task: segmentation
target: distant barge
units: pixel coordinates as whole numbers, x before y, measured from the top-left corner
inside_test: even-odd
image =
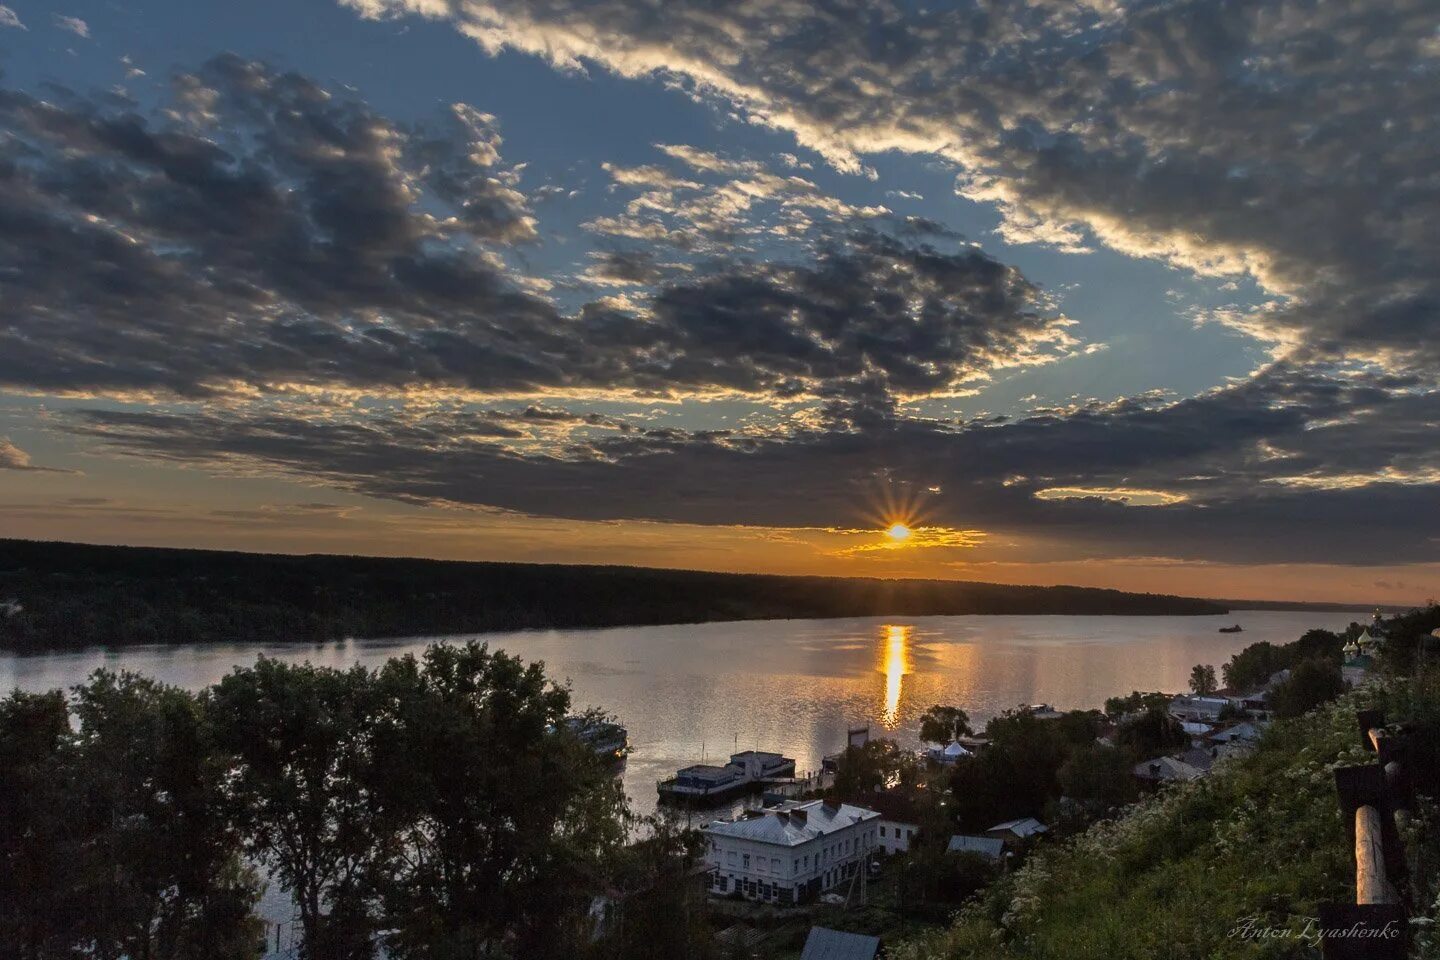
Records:
[[[1229,627],[1223,627],[1219,628],[1218,632],[1223,633],[1238,633],[1243,631],[1242,625],[1236,624]]]
[[[674,777],[656,783],[661,802],[702,805],[721,802],[761,789],[769,781],[794,777],[796,761],[781,754],[751,750],[731,755],[729,762],[723,766],[700,764],[679,769]]]

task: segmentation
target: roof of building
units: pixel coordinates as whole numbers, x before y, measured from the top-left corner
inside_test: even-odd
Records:
[[[706,833],[779,845],[795,846],[848,827],[856,823],[880,818],[880,814],[873,810],[849,804],[836,804],[818,800],[793,804],[735,821],[715,821],[702,828]]]
[[[1158,780],[1192,780],[1203,776],[1204,771],[1182,760],[1166,755],[1136,764],[1132,769],[1135,775],[1145,779]]]
[[[1210,736],[1211,740],[1222,742],[1238,739],[1259,739],[1265,729],[1255,722],[1246,720],[1231,725],[1216,731]]]
[[[1202,772],[1208,771],[1214,763],[1215,758],[1210,751],[1199,747],[1192,747],[1184,752],[1179,759],[1183,762]]]
[[[1032,817],[1026,817],[1003,822],[988,828],[987,833],[1000,832],[1009,832],[1018,837],[1027,837],[1038,833],[1042,833],[1048,830],[1045,824]]]
[[[800,960],[873,960],[877,955],[881,943],[878,937],[838,931],[814,925],[810,930]]]
[[[734,762],[751,756],[768,761],[787,761],[790,759],[778,753],[766,751],[750,750],[746,750],[731,755],[731,761]]]
[[[1003,854],[1004,842],[997,838],[968,835],[953,835],[949,841],[947,852],[954,853],[974,853],[994,861],[1000,860]]]
[[[698,764],[679,769],[676,774],[705,778],[731,778],[740,774],[733,767]]]
[[[873,794],[865,798],[866,808],[876,811],[887,821],[919,826],[920,820],[919,808],[912,798],[901,793],[885,792]]]

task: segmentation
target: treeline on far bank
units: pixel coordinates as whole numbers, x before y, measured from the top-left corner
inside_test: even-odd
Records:
[[[12,693],[0,705],[0,954],[20,960],[256,960],[275,939],[255,913],[263,886],[255,863],[293,900],[297,919],[279,932],[287,955],[316,960],[396,960],[705,958],[711,942],[702,911],[688,908],[701,847],[698,834],[654,822],[638,843],[618,777],[563,724],[570,698],[540,668],[473,644],[431,646],[422,657],[394,658],[377,670],[322,668],[263,659],[196,695],[132,673],[98,672],[71,692]],[[598,894],[613,908],[593,915]],[[625,922],[605,925],[619,908]]]
[[[1206,600],[1088,588],[1012,586],[958,581],[860,579],[711,573],[612,566],[552,565],[310,555],[298,556],[0,540],[0,603],[15,601],[20,610],[0,616],[0,647],[11,650],[205,642],[324,641],[348,637],[431,636],[541,628],[580,628],[756,619],[963,614],[1217,614],[1226,609]]]

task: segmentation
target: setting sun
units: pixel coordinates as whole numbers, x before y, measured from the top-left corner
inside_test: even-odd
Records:
[[[910,528],[904,524],[898,522],[891,525],[885,532],[888,537],[897,542],[902,542],[910,538],[912,532]]]

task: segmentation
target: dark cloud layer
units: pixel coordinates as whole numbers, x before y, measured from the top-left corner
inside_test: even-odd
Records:
[[[541,515],[590,520],[623,518],[713,524],[823,526],[867,523],[878,494],[918,502],[924,522],[1053,541],[1051,559],[1098,556],[1157,556],[1241,562],[1292,562],[1300,557],[1345,565],[1440,560],[1440,513],[1433,509],[1440,454],[1417,441],[1415,426],[1440,418],[1440,401],[1397,380],[1347,385],[1313,372],[1276,369],[1240,387],[1172,403],[1143,398],[1004,421],[947,424],[898,421],[861,431],[800,430],[769,436],[637,429],[570,441],[564,448],[526,454],[490,442],[474,443],[475,414],[312,421],[281,412],[236,417],[90,411],[72,427],[123,453],[223,468],[264,466],[327,479],[370,495],[412,501],[485,505]],[[1185,499],[1168,506],[1127,506],[1102,498],[1039,499],[1038,492],[1071,486],[1161,490]]]
[[[1039,291],[1012,269],[974,251],[948,252],[866,231],[835,240],[812,264],[721,263],[707,275],[662,286],[650,304],[597,300],[570,316],[525,289],[498,252],[535,237],[535,225],[514,173],[501,162],[493,119],[461,103],[430,128],[404,130],[352,97],[329,92],[306,78],[226,55],[179,81],[175,107],[159,120],[69,94],[50,102],[14,90],[0,95],[0,120],[12,134],[0,148],[0,266],[8,279],[0,313],[0,383],[44,392],[166,393],[189,397],[300,386],[386,391],[432,388],[499,393],[571,388],[687,393],[723,390],[793,394],[834,391],[859,378],[889,391],[935,388],[1066,343]],[[634,257],[607,266],[653,281]]]

